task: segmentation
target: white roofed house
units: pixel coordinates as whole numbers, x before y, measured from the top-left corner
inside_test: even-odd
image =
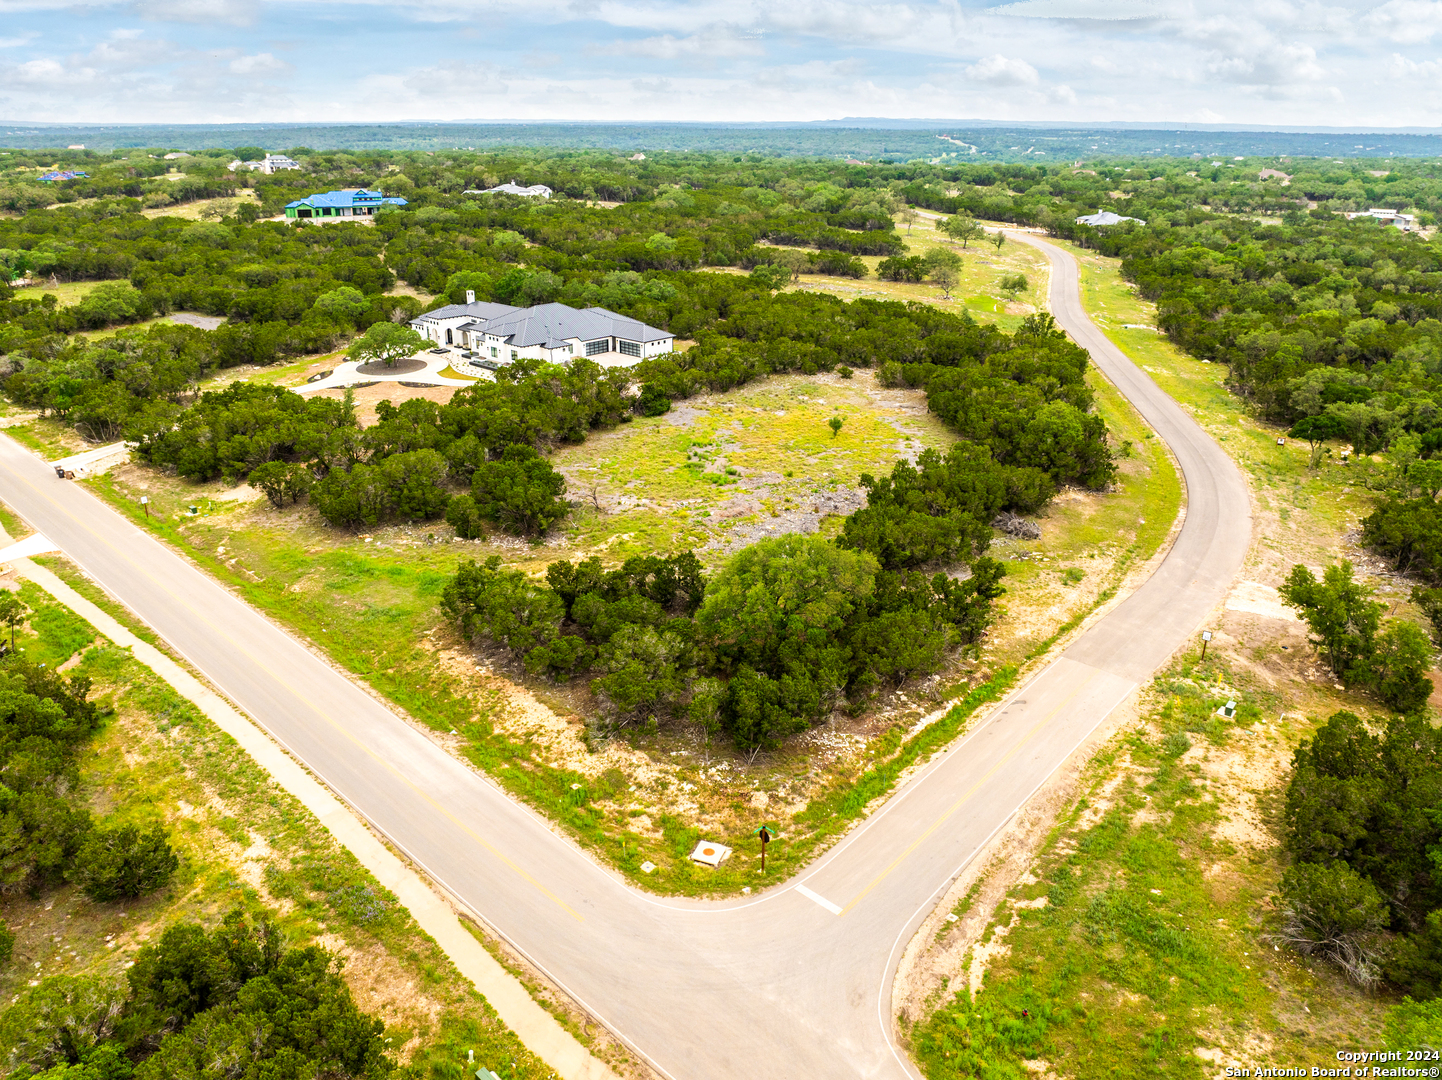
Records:
[[[1125,222],[1134,222],[1145,225],[1145,221],[1134,217],[1119,215],[1112,211],[1103,210],[1095,214],[1082,216],[1075,218],[1076,223],[1096,227],[1104,227],[1119,224]]]
[[[528,198],[533,197],[550,198],[553,193],[552,189],[545,185],[539,184],[523,187],[512,181],[489,189],[467,189],[462,193],[468,195],[491,194],[510,194]]]
[[[411,321],[410,326],[438,345],[458,346],[474,355],[453,361],[454,368],[478,375],[524,358],[563,364],[580,355],[606,367],[624,367],[674,350],[673,334],[599,307],[580,310],[556,302],[521,309],[497,303],[475,302],[470,292],[466,304],[450,305],[428,312]]]
[[[1372,208],[1365,211],[1346,212],[1345,217],[1349,220],[1354,220],[1360,218],[1370,218],[1378,221],[1385,225],[1391,225],[1403,231],[1410,231],[1416,228],[1416,216],[1399,212],[1388,208]]]

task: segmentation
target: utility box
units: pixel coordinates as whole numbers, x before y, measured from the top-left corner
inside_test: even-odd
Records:
[[[690,857],[693,862],[713,868],[717,868],[731,856],[733,850],[725,845],[703,840],[696,846]]]
[[[1230,700],[1224,705],[1218,708],[1216,715],[1226,718],[1231,719],[1235,717],[1236,709],[1236,701]]]

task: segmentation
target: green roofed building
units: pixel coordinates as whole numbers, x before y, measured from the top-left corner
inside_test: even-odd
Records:
[[[385,197],[382,192],[363,189],[344,189],[325,193],[317,193],[289,203],[283,208],[287,219],[329,219],[363,217],[372,217],[384,205],[407,206],[407,200],[399,197]]]

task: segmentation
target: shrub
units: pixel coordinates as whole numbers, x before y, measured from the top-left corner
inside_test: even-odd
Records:
[[[1283,899],[1280,939],[1303,954],[1320,956],[1340,967],[1348,977],[1361,986],[1372,986],[1379,981],[1377,934],[1387,923],[1386,906],[1372,883],[1338,860],[1330,864],[1304,863],[1294,866],[1283,874],[1281,891]]]
[[[314,479],[309,467],[303,464],[289,464],[271,460],[251,470],[248,481],[252,486],[261,490],[275,509],[281,509],[288,497],[293,504],[301,497],[308,494],[313,486]]]
[[[1442,1048],[1442,1000],[1420,1002],[1405,997],[1402,1002],[1389,1011],[1385,1025],[1384,1044],[1388,1049],[1402,1051],[1426,1048],[1435,1049]]]
[[[348,472],[335,468],[313,488],[312,501],[320,514],[329,524],[353,527],[361,525],[375,525],[389,510],[389,493],[378,468],[363,464],[357,464]]]
[[[669,396],[658,386],[654,384],[645,384],[637,400],[636,410],[642,415],[652,417],[663,415],[670,410],[672,402]]]
[[[91,832],[81,845],[69,876],[92,899],[102,902],[135,897],[157,890],[167,884],[179,865],[179,860],[170,847],[165,829],[158,824],[144,834],[134,825],[100,826]]]
[[[387,502],[393,512],[404,518],[419,520],[435,517],[444,511],[450,496],[441,486],[447,476],[448,468],[445,458],[434,449],[421,449],[405,453],[398,453],[385,458],[376,466],[386,491]]]
[[[476,469],[472,482],[472,494],[482,517],[495,522],[508,531],[524,535],[541,534],[568,512],[569,506],[561,497],[565,490],[565,479],[530,446],[516,444],[507,447],[500,460],[483,464]]]
[[[463,539],[478,539],[484,534],[484,523],[475,499],[469,495],[461,495],[451,499],[446,508],[446,520],[455,530],[457,536]]]
[[[83,976],[52,976],[21,992],[18,1000],[0,1014],[0,1047],[5,1047],[5,1065],[25,1076],[60,1065],[74,1065],[87,1058],[114,1033],[125,1003],[124,983],[120,980]]]

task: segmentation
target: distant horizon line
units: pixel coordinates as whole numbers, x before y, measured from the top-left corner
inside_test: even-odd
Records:
[[[1375,125],[1335,126],[1284,124],[1273,125],[1182,122],[1094,121],[1004,121],[984,119],[846,117],[820,120],[740,121],[610,120],[473,118],[444,120],[437,119],[191,122],[145,121],[66,121],[0,120],[0,128],[102,130],[157,128],[183,129],[188,128],[278,129],[311,127],[500,126],[655,127],[778,129],[820,127],[883,130],[912,130],[951,127],[1079,131],[1238,132],[1290,134],[1329,134],[1442,136],[1442,127],[1386,127]]]

